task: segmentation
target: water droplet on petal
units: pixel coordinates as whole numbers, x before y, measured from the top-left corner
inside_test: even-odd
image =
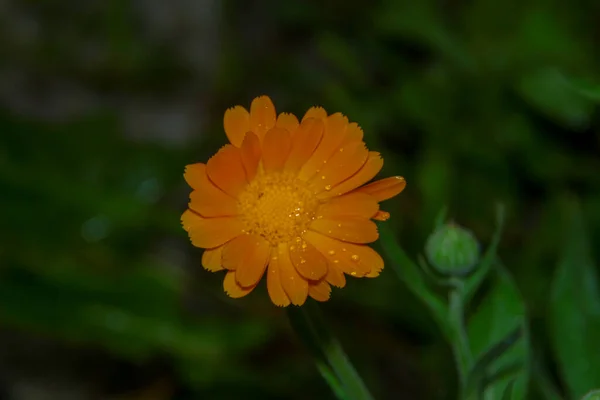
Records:
[[[325,188],[326,191],[330,191],[332,188],[332,186],[330,185],[326,185]]]
[[[353,270],[350,274],[350,275],[355,276],[358,274],[354,271]]]
[[[332,261],[334,262],[332,263],[336,264],[339,263],[339,260],[337,259]]]
[[[329,250],[328,253],[330,255],[335,255],[335,251],[333,250]]]
[[[289,247],[289,249],[290,251],[294,251],[295,249],[295,245],[294,247],[293,245]]]
[[[358,255],[355,254],[351,256],[352,261],[357,262],[361,259],[360,258]]]
[[[306,260],[302,258],[300,260],[300,264],[305,264],[306,262]]]
[[[340,152],[343,152],[344,150],[343,146],[342,148],[339,149]]]
[[[325,180],[326,178],[325,174],[324,176],[323,174],[321,177],[322,180]]]

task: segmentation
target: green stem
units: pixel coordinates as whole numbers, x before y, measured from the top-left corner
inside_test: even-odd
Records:
[[[466,392],[467,378],[473,364],[473,360],[464,318],[465,310],[463,299],[463,292],[464,286],[461,280],[453,280],[453,287],[449,294],[449,320],[451,331],[451,335],[450,339],[457,366],[461,391],[460,398],[464,398]]]
[[[292,326],[300,338],[311,351],[316,359],[317,366],[322,375],[340,400],[373,400],[372,396],[349,360],[338,341],[326,324],[318,306],[315,302],[310,301],[300,308],[288,307],[288,316]]]

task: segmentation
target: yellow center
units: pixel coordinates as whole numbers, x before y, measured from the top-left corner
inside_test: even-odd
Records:
[[[283,242],[288,242],[301,235],[308,227],[313,218],[319,204],[318,200],[306,186],[304,182],[296,178],[296,174],[281,172],[260,174],[251,182],[238,198],[238,207],[248,233],[261,235],[273,245]]]

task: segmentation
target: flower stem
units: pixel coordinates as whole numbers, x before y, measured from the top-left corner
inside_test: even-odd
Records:
[[[464,316],[465,310],[463,299],[463,292],[464,286],[462,281],[458,280],[454,280],[449,296],[449,318],[451,337],[450,339],[457,366],[461,392],[460,399],[465,398],[467,386],[467,378],[473,364],[472,354],[466,329]]]
[[[372,400],[373,398],[359,375],[350,362],[337,339],[326,325],[318,305],[314,302],[310,301],[301,307],[287,307],[288,315],[291,324],[296,333],[313,354],[316,360],[317,366],[321,374],[340,400]]]

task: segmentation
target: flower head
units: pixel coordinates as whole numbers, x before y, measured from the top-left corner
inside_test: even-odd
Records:
[[[400,193],[405,188],[405,179],[397,176],[366,184],[382,169],[383,161],[379,153],[369,151],[363,143],[363,130],[340,113],[329,115],[320,106],[309,109],[300,122],[293,114],[282,113],[277,116],[274,105],[266,95],[253,99],[249,112],[240,105],[227,110],[224,117],[224,130],[230,141],[205,163],[187,165],[184,177],[193,190],[190,196],[189,209],[182,214],[182,223],[194,246],[206,249],[201,264],[209,271],[225,270],[224,289],[229,296],[236,298],[244,296],[251,292],[265,274],[270,298],[277,306],[302,305],[308,296],[322,302],[330,298],[331,286],[345,287],[345,274],[355,277],[377,277],[383,268],[383,258],[366,244],[378,240],[378,229],[372,220],[386,221],[390,214],[379,209],[379,203]]]

